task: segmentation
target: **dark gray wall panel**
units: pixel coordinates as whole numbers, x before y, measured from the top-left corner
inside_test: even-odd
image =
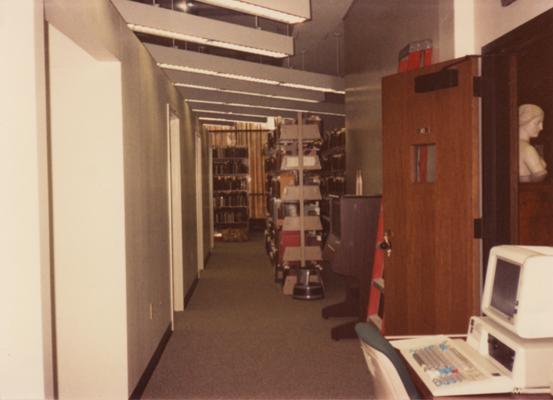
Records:
[[[348,193],[354,193],[356,170],[361,170],[363,178],[363,194],[380,194],[382,190],[381,123],[381,96],[380,81],[382,77],[397,72],[398,52],[410,41],[432,38],[435,48],[440,44],[450,48],[453,39],[446,36],[452,35],[452,30],[440,29],[440,16],[444,17],[446,9],[442,3],[451,3],[451,0],[355,0],[344,18],[345,52],[346,115],[347,143],[346,176]]]

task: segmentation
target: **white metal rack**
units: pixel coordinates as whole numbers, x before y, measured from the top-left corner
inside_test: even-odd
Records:
[[[284,249],[283,261],[287,263],[299,263],[300,268],[297,272],[297,282],[294,288],[294,297],[302,299],[316,299],[324,296],[321,278],[318,270],[314,270],[319,279],[314,285],[311,281],[310,276],[315,264],[319,267],[322,260],[322,252],[320,246],[306,246],[306,232],[323,230],[319,216],[305,215],[305,201],[321,201],[320,187],[316,185],[304,185],[304,171],[321,170],[321,164],[317,154],[304,155],[304,143],[320,139],[320,132],[318,124],[304,124],[301,112],[298,116],[298,125],[282,125],[280,141],[288,144],[293,143],[297,145],[297,155],[287,155],[282,159],[281,170],[296,170],[298,174],[298,185],[286,187],[283,191],[281,202],[299,202],[299,216],[286,216],[282,227],[282,231],[294,231],[299,232],[300,246],[289,246]]]

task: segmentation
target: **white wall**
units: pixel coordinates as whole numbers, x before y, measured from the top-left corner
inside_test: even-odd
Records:
[[[475,45],[475,28],[476,24],[475,17],[475,4],[474,0],[453,0],[453,39],[454,53],[452,58],[457,58],[469,54],[476,54]],[[500,4],[499,0],[494,3]]]
[[[455,14],[455,56],[459,57],[469,54],[480,54],[482,47],[518,26],[553,7],[553,0],[518,0],[506,7],[502,7],[500,0],[454,0]]]
[[[127,329],[123,154],[121,67],[119,62],[97,61],[54,27],[49,27],[49,51],[53,228],[58,377],[59,398],[74,398],[111,397],[124,398],[128,396],[127,372]]]
[[[0,180],[2,184],[2,194],[0,198],[0,316],[0,398],[53,398],[53,375],[49,243],[47,168],[47,144],[43,17],[42,0],[24,0],[14,1],[0,0],[0,46],[4,55],[0,67]]]
[[[107,0],[49,0],[45,4],[47,21],[78,45],[97,61],[118,59],[121,63],[122,149],[124,201],[125,260],[122,266],[125,272],[125,281],[119,287],[126,300],[126,342],[119,345],[127,354],[128,395],[133,391],[171,322],[171,304],[167,151],[167,103],[180,119],[183,202],[184,291],[188,290],[197,275],[196,240],[194,144],[190,110],[148,52],[126,25],[112,3]],[[83,92],[74,100],[78,102],[90,94]],[[106,356],[104,351],[96,357]]]

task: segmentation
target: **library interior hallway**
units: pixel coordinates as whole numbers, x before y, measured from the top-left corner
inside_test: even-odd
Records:
[[[345,294],[341,282],[333,278],[327,283],[325,299],[321,300],[297,300],[283,294],[280,285],[274,283],[272,268],[264,250],[263,236],[257,233],[248,242],[234,243],[217,242],[190,302],[184,312],[176,314],[175,329],[142,397],[146,399],[170,398],[175,399],[368,399],[372,393],[370,377],[357,339],[331,340],[330,328],[349,320],[338,318],[326,320],[321,317],[321,307],[343,301]]]

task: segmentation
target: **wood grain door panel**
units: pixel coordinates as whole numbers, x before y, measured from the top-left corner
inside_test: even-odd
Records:
[[[466,331],[468,318],[478,311],[479,291],[479,246],[474,238],[474,219],[479,216],[478,197],[478,175],[477,101],[473,96],[473,79],[477,67],[475,59],[467,59],[450,67],[458,70],[459,86],[422,93],[415,93],[415,76],[438,71],[449,63],[432,66],[426,69],[387,77],[383,79],[383,178],[383,193],[385,226],[393,232],[393,253],[385,262],[386,296],[386,334],[458,333]],[[435,145],[435,182],[418,182],[413,179],[415,166],[414,156],[416,145]]]

